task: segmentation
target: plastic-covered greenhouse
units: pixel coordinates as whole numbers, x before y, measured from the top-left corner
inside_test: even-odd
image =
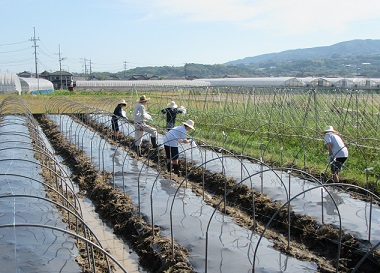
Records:
[[[21,95],[21,84],[19,78],[16,74],[6,73],[0,73],[0,94],[10,94],[12,93]]]
[[[51,93],[55,90],[54,89],[53,83],[45,79],[27,78],[19,78],[21,83],[22,93],[31,94],[29,93],[36,94],[40,94]]]
[[[338,77],[334,78],[324,77],[260,77],[258,78],[212,78],[189,80],[146,80],[126,81],[118,80],[96,81],[76,81],[76,89],[81,90],[89,89],[92,90],[122,90],[125,88],[132,88],[137,87],[142,88],[153,87],[157,88],[162,87],[226,87],[232,86],[269,87],[277,87],[300,88],[306,87],[337,88],[349,88],[372,89],[380,89],[380,79],[358,78],[348,78]]]
[[[9,73],[0,73],[0,94],[19,94],[17,95],[26,94],[39,94],[50,93],[54,91],[53,83],[45,79],[27,78],[22,78],[17,76],[17,74]]]

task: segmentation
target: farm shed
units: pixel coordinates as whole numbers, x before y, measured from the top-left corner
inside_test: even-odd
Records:
[[[21,84],[19,78],[16,74],[10,73],[0,73],[0,94],[21,94],[21,89],[22,91]]]
[[[27,78],[19,78],[21,85],[22,91],[21,89],[22,94],[41,94],[52,93],[54,90],[53,83],[45,79]]]

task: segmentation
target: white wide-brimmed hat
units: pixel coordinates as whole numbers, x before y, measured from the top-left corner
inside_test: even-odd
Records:
[[[173,108],[171,109],[176,108],[179,106],[173,101],[172,101],[166,106],[169,108]]]
[[[332,132],[337,133],[336,129],[335,131],[333,127],[334,126],[326,126],[324,130],[324,131],[321,132],[321,134],[326,134],[324,133]]]
[[[142,96],[141,96],[138,102],[144,102],[150,100],[150,98],[148,98],[144,95]]]
[[[194,121],[192,120],[188,120],[185,122],[183,122],[183,125],[187,125],[186,126],[191,128],[191,129],[195,130],[194,125]]]
[[[123,99],[121,99],[119,103],[120,104],[127,105],[126,101]]]

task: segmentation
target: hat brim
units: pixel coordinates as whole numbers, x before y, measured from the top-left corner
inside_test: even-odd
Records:
[[[174,105],[168,104],[167,107],[170,108],[176,108],[179,106],[175,104]]]
[[[325,134],[330,132],[337,133],[337,131],[333,130],[330,130],[326,131],[322,131],[321,134]]]
[[[193,130],[195,130],[195,128],[194,127],[189,125],[184,122],[181,124],[185,125]]]
[[[145,100],[139,100],[136,102],[144,102],[150,100],[150,98],[146,98]]]

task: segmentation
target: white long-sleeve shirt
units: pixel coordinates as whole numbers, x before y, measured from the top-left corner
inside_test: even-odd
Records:
[[[175,127],[168,131],[164,138],[164,145],[167,146],[174,147],[178,147],[178,144],[180,140],[185,140],[187,135],[187,132],[185,127],[183,126],[185,125],[182,125]]]
[[[142,123],[146,121],[151,119],[151,116],[146,112],[145,107],[143,104],[139,103],[137,103],[134,108],[134,123]]]

